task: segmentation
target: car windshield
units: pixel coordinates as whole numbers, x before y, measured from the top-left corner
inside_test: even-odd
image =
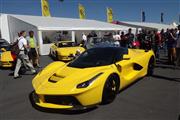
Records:
[[[93,37],[89,39],[86,44],[86,48],[88,49],[96,47],[101,47],[105,46],[104,47],[106,46],[109,47],[107,46],[111,47],[109,46],[113,47],[114,45],[114,40],[110,38],[105,37],[103,38]]]
[[[75,46],[75,43],[73,42],[60,42],[58,45],[58,47],[70,47]]]
[[[115,58],[119,58],[119,61],[122,57],[122,52],[120,52],[116,49],[112,48],[94,48],[90,49],[81,54],[79,57],[67,65],[70,67],[81,68],[93,67],[102,66],[113,64],[113,63],[115,59]]]

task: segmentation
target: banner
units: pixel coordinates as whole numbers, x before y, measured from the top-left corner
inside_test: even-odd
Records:
[[[164,13],[161,13],[161,23],[165,22],[164,21]]]
[[[113,21],[113,13],[112,8],[107,8],[107,22],[112,23]]]
[[[42,12],[42,16],[51,16],[49,8],[48,0],[41,0],[41,4]]]
[[[141,21],[144,22],[145,22],[146,18],[145,13],[146,12],[142,11],[142,17]]]
[[[79,18],[82,19],[86,19],[85,9],[83,5],[79,4]]]

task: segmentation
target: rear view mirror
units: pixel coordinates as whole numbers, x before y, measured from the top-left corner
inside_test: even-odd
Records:
[[[123,56],[123,60],[129,60],[130,58],[131,57],[127,54],[124,54]]]

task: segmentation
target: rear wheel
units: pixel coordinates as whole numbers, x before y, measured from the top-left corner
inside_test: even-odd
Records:
[[[102,102],[102,104],[108,104],[112,102],[115,98],[118,92],[119,87],[118,82],[119,82],[117,78],[118,77],[116,77],[112,75],[110,76],[109,76],[105,83],[103,91]]]
[[[55,60],[58,61],[58,52],[56,50],[55,56]]]
[[[147,76],[148,74],[148,76],[152,76],[154,72],[154,66],[155,68],[154,62],[154,58],[152,56],[148,64]]]

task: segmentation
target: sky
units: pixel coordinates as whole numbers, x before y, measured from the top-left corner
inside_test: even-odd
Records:
[[[65,0],[61,3],[60,0],[49,0],[50,11],[52,17],[60,17],[75,18],[79,18],[78,7],[78,3],[80,3],[85,7],[86,17],[87,19],[91,19],[103,21],[106,21],[106,7],[111,7],[113,11],[114,16],[114,20],[123,21],[141,21],[141,11],[143,10],[145,13],[146,18],[146,22],[154,22],[159,23],[160,21],[160,15],[162,11],[164,14],[164,23],[171,24],[169,23],[175,22],[179,22],[180,8],[180,0]],[[14,14],[33,15],[37,16],[41,16],[41,0],[0,0],[0,11],[1,13]]]

